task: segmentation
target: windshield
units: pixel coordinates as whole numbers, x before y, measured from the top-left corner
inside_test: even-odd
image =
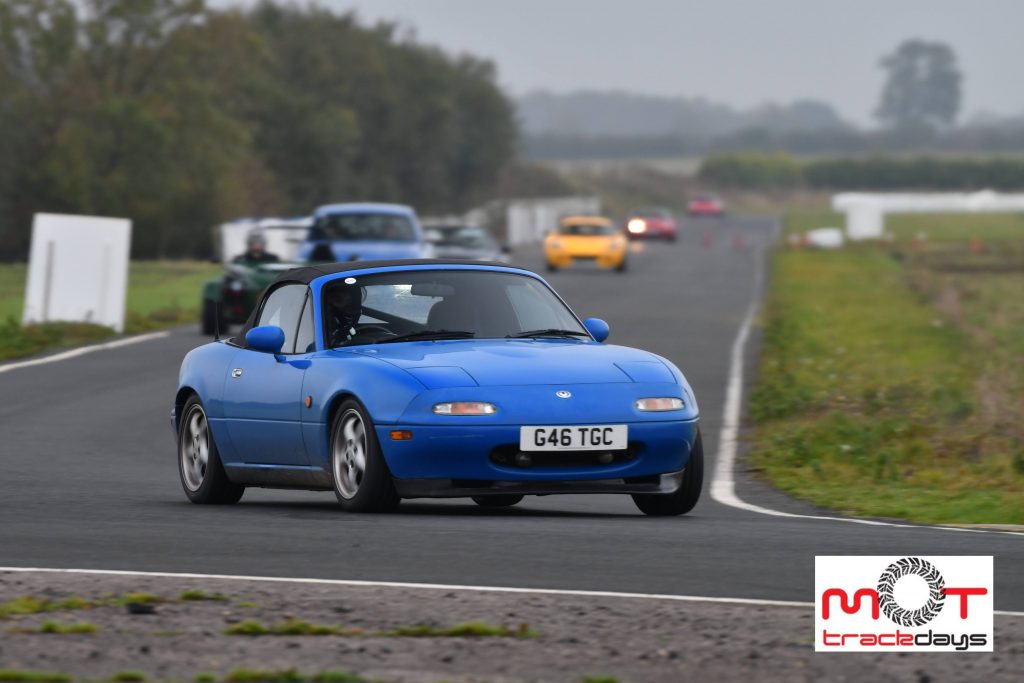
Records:
[[[386,213],[341,213],[322,216],[317,219],[312,238],[317,239],[348,241],[400,241],[404,242],[415,241],[415,231],[409,218],[403,215]]]
[[[470,248],[487,248],[493,246],[494,242],[488,233],[482,228],[470,226],[437,228],[438,237],[433,242],[439,246],[450,246]]]
[[[537,336],[560,336],[589,339],[588,334],[565,304],[541,281],[529,276],[481,270],[431,270],[394,272],[344,278],[327,283],[322,293],[325,342],[329,348],[388,342],[393,339],[470,338],[506,338],[538,331]]]
[[[611,235],[617,231],[612,225],[601,223],[572,223],[570,224],[562,224],[559,229],[560,234],[565,235],[593,236],[600,235]]]

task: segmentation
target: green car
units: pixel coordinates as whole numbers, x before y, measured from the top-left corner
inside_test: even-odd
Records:
[[[262,263],[241,261],[227,264],[225,272],[221,277],[206,282],[203,287],[200,326],[203,334],[214,335],[218,330],[223,331],[230,325],[244,323],[267,285],[282,272],[304,265],[299,263],[267,262]]]

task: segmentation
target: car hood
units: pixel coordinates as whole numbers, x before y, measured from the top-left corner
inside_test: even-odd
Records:
[[[501,252],[493,248],[485,247],[466,247],[439,245],[434,245],[435,257],[443,259],[493,260],[499,260],[501,256]]]
[[[346,349],[340,352],[357,353],[376,358],[406,370],[430,389],[464,386],[520,386],[527,385],[659,382],[677,383],[675,375],[657,356],[637,349],[575,340],[540,339],[536,340],[496,340],[465,340],[384,344]]]
[[[326,244],[330,247],[334,260],[338,262],[418,258],[425,256],[423,244],[419,242],[397,241],[334,241],[332,242],[308,242],[303,245],[300,251],[300,256],[307,259],[312,255],[314,250],[318,244]]]

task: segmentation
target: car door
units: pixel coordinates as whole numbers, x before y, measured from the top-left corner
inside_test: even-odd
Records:
[[[256,322],[257,326],[272,325],[280,327],[286,333],[281,355],[243,348],[237,353],[227,372],[224,394],[224,417],[237,460],[241,464],[305,466],[308,462],[302,436],[301,419],[303,404],[302,388],[304,375],[313,349],[310,345],[312,323],[300,325],[311,312],[308,287],[303,284],[285,284],[276,288],[265,297]]]

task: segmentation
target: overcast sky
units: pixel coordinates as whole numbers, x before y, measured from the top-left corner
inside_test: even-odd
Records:
[[[1024,55],[1024,0],[708,0],[700,3],[687,0],[320,0],[320,4],[342,11],[355,9],[364,20],[389,19],[414,28],[419,40],[490,58],[498,65],[501,83],[515,95],[538,87],[558,92],[581,88],[626,90],[651,94],[697,96],[745,107],[770,101],[783,102],[806,97],[826,100],[852,121],[868,124],[883,80],[877,60],[906,37],[945,41],[954,47],[965,75],[963,115],[985,110],[1006,114],[1024,114],[1024,79],[1020,71]]]

